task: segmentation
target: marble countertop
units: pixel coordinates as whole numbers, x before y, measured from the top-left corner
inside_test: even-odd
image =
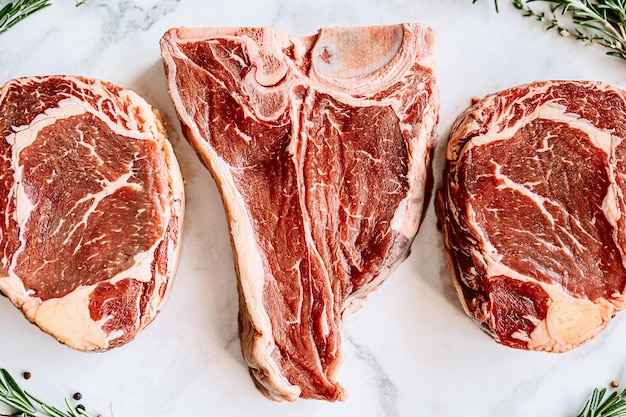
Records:
[[[266,399],[255,389],[241,355],[236,322],[237,305],[236,280],[226,220],[217,187],[182,136],[166,87],[158,41],[167,28],[178,26],[272,26],[299,35],[313,34],[320,27],[388,24],[409,21],[431,26],[437,31],[438,78],[441,92],[439,146],[434,166],[436,179],[440,179],[443,146],[452,122],[472,99],[504,88],[539,79],[597,79],[626,89],[626,61],[605,55],[605,50],[561,37],[514,9],[509,1],[501,0],[499,15],[490,0],[378,0],[228,0],[89,0],[78,8],[73,1],[52,1],[52,6],[32,16],[0,37],[0,84],[19,75],[78,74],[104,79],[138,92],[163,113],[187,183],[187,207],[184,245],[178,274],[169,301],[154,322],[128,345],[106,353],[88,354],[71,350],[29,324],[6,299],[0,299],[0,365],[17,375],[28,369],[34,377],[23,382],[27,389],[60,407],[64,398],[79,390],[89,411],[111,417],[195,415],[228,417],[233,416],[368,416],[575,417],[593,386],[604,387],[615,379],[626,385],[626,313],[620,313],[596,339],[573,351],[561,355],[513,350],[496,344],[464,314],[453,292],[431,203],[410,256],[381,288],[372,294],[363,309],[348,318],[343,331],[343,348],[346,358],[338,378],[350,395],[342,404],[302,400],[295,403],[277,403]]]

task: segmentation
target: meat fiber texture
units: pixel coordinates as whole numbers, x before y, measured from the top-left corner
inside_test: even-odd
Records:
[[[75,76],[22,77],[9,81],[0,90],[0,202],[0,289],[24,314],[27,319],[71,348],[87,351],[103,351],[119,346],[129,341],[153,319],[160,309],[171,287],[178,261],[184,208],[183,184],[179,168],[158,112],[136,94],[107,82]]]
[[[219,185],[229,220],[238,276],[240,300],[239,327],[243,353],[257,387],[270,399],[294,401],[299,397],[333,401],[346,399],[346,392],[335,380],[341,362],[340,333],[344,317],[360,307],[368,293],[377,287],[406,256],[418,228],[424,205],[438,113],[438,92],[434,75],[433,30],[414,24],[378,27],[321,29],[314,36],[296,37],[268,28],[173,28],[162,37],[161,46],[170,92],[186,136]]]
[[[457,293],[466,312],[487,332],[502,344],[520,349],[562,352],[574,348],[591,339],[606,326],[614,314],[625,307],[626,264],[624,254],[626,247],[625,191],[626,187],[626,98],[624,91],[598,82],[546,81],[516,87],[486,97],[461,114],[450,132],[443,190],[437,195],[437,205],[442,224],[446,251]]]

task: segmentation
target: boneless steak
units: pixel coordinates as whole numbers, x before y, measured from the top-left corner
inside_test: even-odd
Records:
[[[438,95],[433,72],[433,31],[415,24],[381,27],[320,29],[317,35],[302,37],[288,35],[269,28],[195,29],[176,28],[168,31],[160,41],[170,92],[186,135],[220,187],[229,220],[239,280],[240,307],[239,326],[243,353],[258,388],[271,399],[319,398],[332,401],[345,399],[345,392],[335,379],[341,361],[340,332],[344,316],[358,308],[370,291],[377,287],[406,256],[422,214],[438,107]]]
[[[482,99],[462,114],[452,128],[447,149],[447,166],[444,176],[444,187],[437,200],[449,263],[460,300],[468,314],[500,343],[517,348],[558,352],[569,350],[594,337],[625,304],[624,289],[626,282],[626,225],[624,192],[626,188],[626,95],[622,90],[597,82],[552,81],[534,83],[506,90]]]
[[[72,76],[21,77],[7,82],[0,90],[0,233],[0,288],[31,322],[70,347],[81,350],[107,350],[128,342],[156,316],[168,292],[178,263],[184,204],[181,174],[158,112],[136,94],[107,82]]]

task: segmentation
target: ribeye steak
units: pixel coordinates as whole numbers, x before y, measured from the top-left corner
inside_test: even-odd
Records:
[[[0,288],[28,319],[66,345],[79,350],[106,350],[128,342],[155,317],[168,293],[178,263],[184,202],[181,174],[158,112],[136,94],[107,82],[72,76],[21,77],[7,82],[0,90],[0,219]]]
[[[459,297],[467,313],[500,343],[522,349],[561,352],[571,349],[594,337],[625,304],[626,264],[626,220],[625,214],[626,166],[626,95],[622,90],[596,82],[549,81],[520,86],[487,97],[466,110],[453,125],[449,140],[443,190],[437,196],[438,213],[441,219],[448,259]]]
[[[243,353],[258,388],[271,399],[319,398],[331,401],[345,399],[345,390],[334,380],[341,362],[340,331],[344,316],[359,307],[368,293],[379,285],[407,254],[421,219],[438,110],[438,94],[433,73],[433,31],[415,24],[380,27],[321,29],[315,36],[297,37],[268,28],[172,28],[160,41],[171,95],[187,137],[218,183],[229,219],[239,280],[240,305],[239,326]]]

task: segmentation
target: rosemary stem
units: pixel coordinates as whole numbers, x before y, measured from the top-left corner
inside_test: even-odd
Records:
[[[611,50],[607,54],[620,57],[626,60],[626,0],[511,0],[514,7],[523,12],[525,16],[532,17],[547,24],[547,29],[556,29],[561,36],[571,36],[587,44],[598,44]],[[530,3],[540,3],[538,2],[550,3],[549,11],[538,12],[530,7]],[[567,16],[572,19],[566,24],[562,23],[562,16]],[[558,17],[556,12],[560,12]]]

